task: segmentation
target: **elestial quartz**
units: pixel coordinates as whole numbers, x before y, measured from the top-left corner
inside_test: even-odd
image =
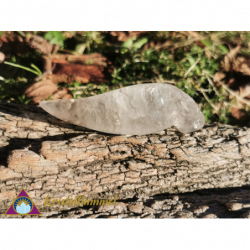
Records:
[[[91,129],[107,133],[115,134],[142,135],[154,133],[168,128],[174,125],[181,133],[189,133],[200,129],[204,126],[205,120],[203,115],[194,101],[191,97],[176,87],[168,84],[158,83],[144,84],[135,85],[119,89],[92,97],[76,99],[44,101],[40,103],[41,107],[50,114],[64,121]]]

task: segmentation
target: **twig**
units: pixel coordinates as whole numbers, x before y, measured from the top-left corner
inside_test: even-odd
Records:
[[[238,107],[233,104],[229,103],[225,101],[222,103],[226,106],[230,106],[233,107],[237,109],[240,109]]]
[[[173,47],[174,48],[178,48],[190,45],[191,44],[195,41],[197,40],[201,40],[199,39],[195,38],[197,39],[190,39],[184,42],[180,43],[176,43]],[[164,45],[161,45],[154,49],[154,50],[158,50],[164,48],[172,46],[168,44],[167,45],[163,44]]]
[[[200,90],[199,90],[203,95],[209,104],[215,109],[215,110],[217,114],[219,109],[212,103],[211,102],[204,90],[205,89],[200,88]]]
[[[217,95],[218,96],[220,96],[220,94],[214,84],[210,77],[206,76],[207,79],[209,83],[210,84]],[[223,102],[220,102],[220,108],[219,106],[218,111],[220,111],[224,103],[224,106],[226,104],[224,100]]]
[[[187,71],[184,75],[184,78],[188,77],[187,76],[193,69],[200,60],[200,58],[198,58],[194,63]]]
[[[214,84],[210,77],[206,76],[207,79],[210,84],[217,95],[219,96],[220,94]]]
[[[77,87],[68,87],[69,90],[74,90],[78,89],[79,90],[88,88],[88,86],[81,86]]]
[[[201,36],[197,38],[190,39],[184,42],[176,43],[174,43],[176,44],[172,47],[176,49],[177,48],[178,48],[190,45],[191,44],[196,41],[200,40],[204,40],[210,37],[211,35],[210,33],[209,35],[203,36]],[[222,36],[227,32],[222,32],[215,34],[214,37],[218,37]],[[161,45],[163,46],[159,46],[154,50],[156,50],[166,47],[171,47],[168,45]]]
[[[60,49],[58,49],[58,51],[65,52],[75,55],[75,52],[70,50]]]
[[[46,71],[40,76],[35,79],[35,81],[39,81],[40,80],[50,73],[55,69],[56,64],[53,64],[52,68]]]

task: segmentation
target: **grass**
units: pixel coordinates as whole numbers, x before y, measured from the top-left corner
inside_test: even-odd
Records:
[[[43,36],[49,40],[52,44],[56,43],[60,44],[60,52],[70,51],[73,54],[81,53],[88,54],[96,52],[100,53],[106,57],[111,61],[114,67],[111,81],[107,84],[103,83],[99,84],[90,83],[85,85],[60,83],[59,86],[64,86],[69,88],[73,93],[73,98],[78,98],[85,97],[102,93],[125,86],[147,82],[165,82],[173,84],[181,89],[193,98],[199,105],[205,117],[207,122],[217,121],[228,124],[233,122],[230,111],[230,108],[237,104],[241,99],[222,82],[216,85],[212,82],[214,74],[222,70],[222,62],[225,55],[234,47],[239,43],[242,47],[242,53],[245,55],[250,55],[249,45],[250,43],[250,32],[198,32],[198,37],[192,37],[186,32],[147,32],[140,35],[139,37],[131,38],[124,42],[120,42],[111,37],[109,33],[99,32],[36,32],[36,34]],[[4,64],[0,64],[0,100],[7,102],[13,102],[27,104],[30,102],[23,95],[23,89],[33,82],[35,77],[42,75],[42,70],[41,55],[31,51],[28,53],[18,57],[13,56],[5,60]],[[248,107],[250,105],[247,101],[243,100]],[[233,98],[229,99],[229,94],[232,94]],[[249,112],[247,106],[244,111]]]

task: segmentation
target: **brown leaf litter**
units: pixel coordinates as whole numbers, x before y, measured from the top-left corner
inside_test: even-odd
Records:
[[[14,35],[10,33],[6,32],[5,32],[3,36],[0,37],[0,42],[1,52],[5,54],[6,57],[9,57],[14,54],[20,56],[28,52],[28,48],[29,49],[25,40],[21,35]]]
[[[72,93],[66,88],[58,89],[56,83],[66,83],[70,84],[76,82],[81,84],[94,83],[107,83],[111,78],[111,74],[113,71],[112,63],[107,61],[107,58],[98,53],[87,55],[82,54],[78,55],[70,54],[58,54],[59,46],[58,44],[52,45],[45,39],[41,36],[28,34],[24,37],[13,32],[5,32],[3,36],[0,39],[0,45],[1,49],[0,56],[0,64],[6,57],[10,57],[13,53],[19,56],[27,53],[31,48],[41,54],[41,59],[43,62],[43,73],[41,77],[36,78],[37,82],[30,86],[24,93],[27,98],[31,98],[33,103],[38,103],[43,100],[48,98],[55,99],[67,99],[72,98]],[[128,32],[128,37],[138,35],[138,32]]]
[[[90,65],[95,65],[103,67],[107,67],[107,58],[103,57],[101,54],[97,53],[92,53],[94,54],[86,55],[78,55],[62,54],[58,54],[52,55],[52,61],[53,63],[66,64],[71,63],[75,64]]]
[[[62,89],[58,89],[57,85],[50,80],[51,79],[47,79],[33,84],[25,90],[24,94],[25,94],[27,98],[32,99],[32,104],[37,104],[46,99],[56,100],[59,99],[72,99],[72,95],[71,91],[64,87]]]
[[[30,48],[42,54],[42,59],[44,63],[44,72],[50,70],[53,64],[61,64],[57,67],[56,68],[56,74],[58,77],[58,68],[63,68],[65,67],[60,65],[63,64],[67,64],[67,71],[71,73],[66,79],[73,79],[77,78],[78,72],[81,79],[83,74],[89,76],[84,78],[92,81],[103,82],[107,82],[110,78],[110,74],[114,71],[110,61],[109,63],[106,58],[98,53],[94,53],[89,55],[79,54],[81,55],[65,54],[56,54],[59,48],[58,44],[52,45],[45,39],[43,37],[36,35],[30,35],[25,37],[21,37],[20,35],[10,33],[5,33],[0,39],[1,52],[5,54],[8,57],[13,54],[22,55],[29,51]],[[74,66],[76,65],[93,65],[97,67],[88,67]],[[72,70],[76,76],[72,78]],[[63,69],[62,74],[68,74]],[[87,83],[88,81],[84,80],[80,83]],[[70,66],[73,69],[69,70]],[[65,78],[65,76],[61,78],[65,79]],[[59,79],[56,76],[55,79]],[[66,83],[72,83],[71,81]]]
[[[29,46],[43,54],[44,66],[45,71],[49,72],[48,77],[52,82],[57,83],[65,82],[70,84],[76,82],[83,84],[90,83],[88,82],[97,83],[107,83],[110,79],[110,75],[112,72],[112,66],[110,62],[107,62],[107,58],[98,53],[88,55],[56,54],[59,47],[55,45],[56,46],[51,46],[44,38],[37,36],[32,36],[29,40]]]
[[[33,35],[34,36],[30,36],[27,40],[27,42],[30,47],[31,48],[35,49],[38,52],[47,55],[49,55],[52,51],[53,46],[46,40],[42,37],[41,36]]]
[[[55,70],[53,72],[51,79],[54,83],[58,83],[62,82],[71,83],[77,82],[82,83],[94,82],[95,83],[105,83],[109,81],[106,78],[104,73],[104,69],[103,67],[99,67],[95,65],[89,65],[69,64],[56,64]]]
[[[221,83],[227,86],[232,89],[234,94],[230,93],[229,98],[231,99],[238,96],[237,104],[233,107],[230,108],[231,115],[238,120],[239,124],[245,125],[245,121],[249,123],[248,119],[248,115],[245,110],[248,105],[246,101],[250,100],[250,57],[240,55],[241,48],[240,44],[234,48],[231,49],[229,53],[225,55],[224,60],[222,64],[223,71],[217,72],[214,76],[213,80],[217,86],[221,86]],[[245,98],[246,102],[242,102]]]

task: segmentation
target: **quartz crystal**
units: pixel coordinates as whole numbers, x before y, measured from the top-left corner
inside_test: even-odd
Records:
[[[191,97],[176,87],[168,84],[158,83],[152,83],[150,84],[143,84],[135,85],[119,89],[92,97],[75,99],[44,101],[40,103],[41,107],[50,114],[64,121],[98,131],[114,134],[143,135],[161,131],[175,125],[180,132],[185,133],[193,132],[202,128],[205,122],[204,117],[197,105]]]

